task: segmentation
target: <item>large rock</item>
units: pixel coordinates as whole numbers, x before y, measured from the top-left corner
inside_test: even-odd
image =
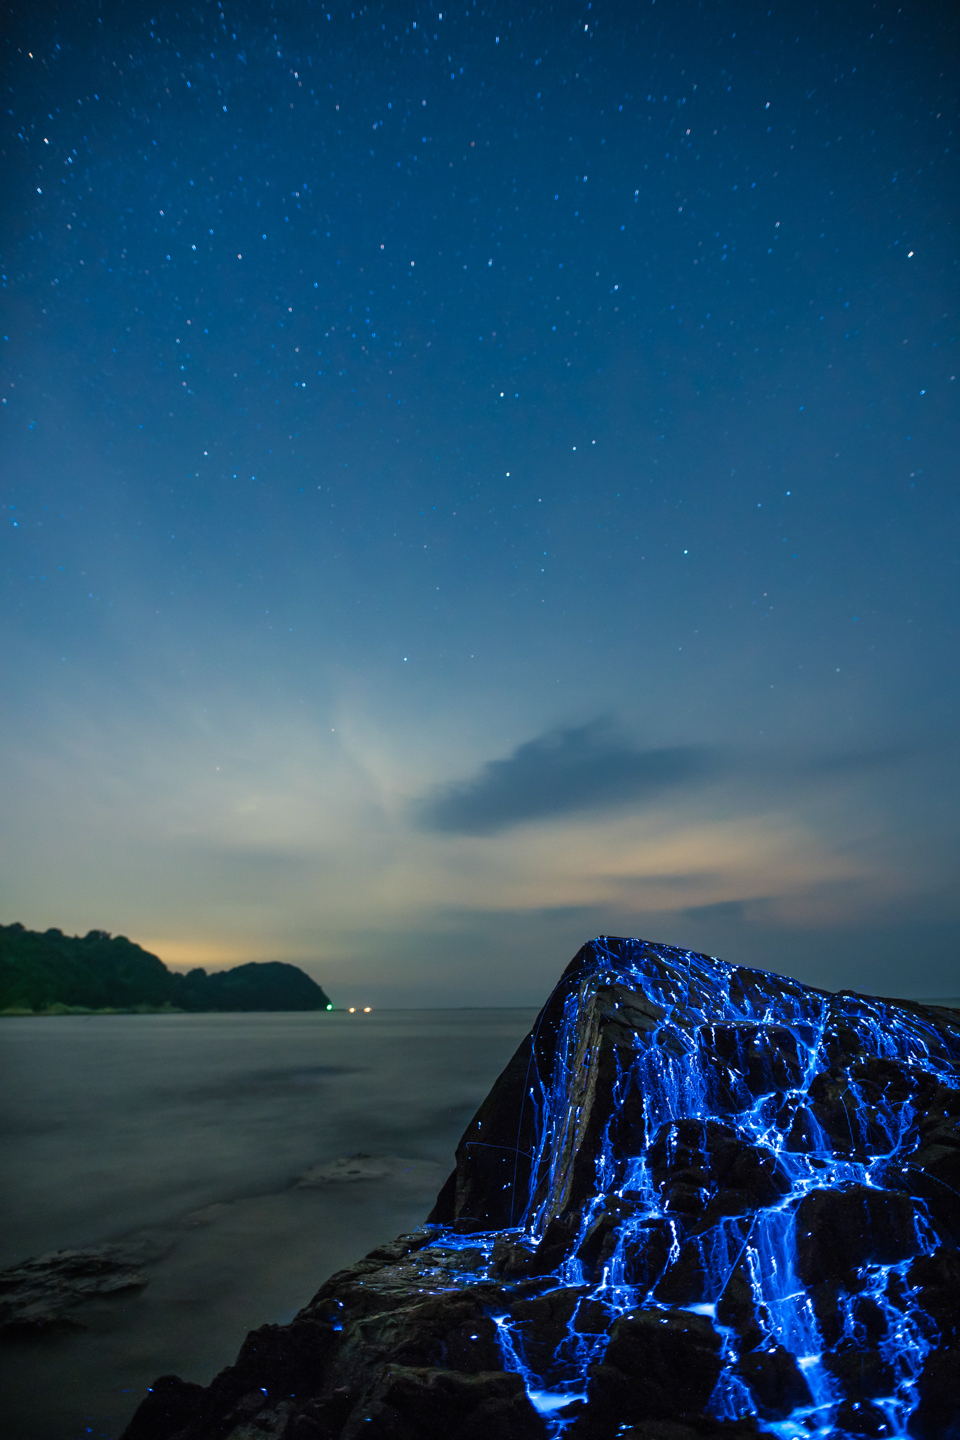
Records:
[[[542,1440],[545,1429],[527,1395],[522,1378],[516,1372],[494,1371],[463,1373],[450,1369],[410,1368],[390,1364],[358,1414],[352,1414],[341,1433],[345,1440],[360,1436],[388,1440],[447,1440],[453,1433],[464,1440],[489,1440],[489,1436],[503,1436],[515,1440]]]
[[[796,1433],[960,1439],[957,1383],[960,1193],[960,1014],[915,1004],[816,990],[781,977],[642,941],[601,939],[580,951],[469,1127],[428,1223],[331,1278],[290,1325],[252,1331],[235,1363],[204,1388],[164,1376],[130,1422],[124,1440],[558,1440],[736,1440],[788,1423]]]
[[[603,1422],[615,1427],[650,1420],[679,1420],[701,1418],[722,1370],[720,1336],[706,1317],[681,1310],[657,1309],[631,1311],[614,1320],[602,1363],[591,1368],[587,1391],[588,1409],[596,1409]],[[588,1430],[587,1417],[584,1413],[582,1428]]]
[[[812,1399],[809,1387],[797,1364],[796,1358],[782,1346],[773,1345],[742,1353],[737,1368],[737,1374],[750,1390],[758,1412],[765,1419],[784,1420],[796,1411],[811,1406]]]
[[[796,1209],[795,1240],[798,1273],[801,1280],[811,1286],[823,1281],[835,1281],[867,1265],[893,1265],[916,1256],[923,1247],[918,1225],[918,1210],[910,1195],[864,1185],[832,1189],[817,1188],[807,1192]]]

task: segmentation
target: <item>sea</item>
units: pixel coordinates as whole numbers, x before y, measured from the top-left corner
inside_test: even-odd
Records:
[[[286,1323],[332,1273],[424,1220],[453,1163],[457,1139],[534,1020],[532,1009],[431,1009],[370,1012],[29,1017],[0,1019],[0,1135],[4,1177],[0,1208],[0,1269],[60,1250],[116,1246],[145,1284],[85,1301],[59,1327],[3,1341],[0,1347],[0,1411],[4,1440],[117,1440],[154,1377],[172,1373],[203,1384],[233,1360],[248,1330],[268,1322]]]

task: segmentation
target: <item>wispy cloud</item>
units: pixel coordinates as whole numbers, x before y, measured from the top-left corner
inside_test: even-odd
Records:
[[[809,936],[812,957],[829,929],[850,936],[919,917],[930,924],[955,913],[955,818],[947,800],[956,771],[951,752],[873,748],[845,754],[814,747],[642,746],[611,721],[528,731],[529,741],[493,760],[493,747],[465,751],[464,726],[445,752],[441,735],[426,750],[400,726],[375,726],[362,703],[346,703],[324,723],[280,694],[271,706],[208,694],[206,708],[151,690],[106,714],[79,706],[54,734],[21,731],[12,799],[0,821],[11,842],[0,897],[6,919],[79,931],[99,926],[129,934],[172,964],[213,968],[246,960],[283,959],[306,965],[332,993],[351,994],[361,972],[373,996],[484,1000],[475,960],[497,976],[497,994],[532,996],[552,982],[556,958],[595,932],[638,933],[761,963],[789,964],[824,980],[796,937]],[[923,797],[943,797],[939,813]]]
[[[589,809],[611,809],[652,799],[666,790],[699,783],[721,770],[719,751],[693,746],[641,749],[618,735],[607,722],[596,721],[581,726],[553,730],[519,746],[508,758],[488,761],[472,779],[438,787],[414,803],[411,810],[417,828],[431,832],[489,835],[519,824]]]

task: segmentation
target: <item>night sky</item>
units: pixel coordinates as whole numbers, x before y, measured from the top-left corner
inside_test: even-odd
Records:
[[[284,958],[305,966],[340,1004],[539,1004],[578,944],[598,933],[643,935],[835,986],[927,997],[960,994],[957,780],[958,535],[957,152],[960,15],[952,4],[664,3],[381,5],[78,1],[9,7],[4,28],[2,242],[3,916],[35,928],[126,933],[177,966]]]

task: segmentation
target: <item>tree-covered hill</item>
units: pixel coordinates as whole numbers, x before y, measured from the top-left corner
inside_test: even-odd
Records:
[[[185,975],[168,970],[160,959],[123,936],[112,937],[105,931],[93,930],[83,937],[64,935],[58,928],[36,933],[16,924],[0,927],[0,1011],[39,1012],[55,1009],[175,1009],[187,1011],[302,1011],[332,1008],[324,990],[296,966],[279,962],[251,963],[211,974],[198,968]]]
[[[312,1010],[332,1008],[323,989],[296,966],[281,962],[252,962],[208,975],[204,969],[196,969],[184,975],[174,974],[173,1004],[187,1011],[251,1011]]]

